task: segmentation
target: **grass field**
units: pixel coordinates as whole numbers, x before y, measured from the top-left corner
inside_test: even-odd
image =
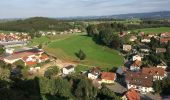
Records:
[[[43,49],[49,53],[61,59],[67,60],[70,61],[79,61],[77,57],[75,55],[80,49],[84,51],[87,57],[85,60],[80,62],[82,64],[90,65],[92,66],[109,67],[113,67],[113,66],[117,67],[123,65],[123,57],[118,54],[119,52],[115,50],[107,48],[107,47],[100,46],[93,42],[92,38],[84,35],[74,35],[69,37],[68,37],[64,39],[56,40],[52,42],[47,46]]]
[[[138,29],[133,31],[139,31],[139,30],[146,33],[159,33],[166,32],[170,32],[170,27],[162,27],[158,28],[152,28]]]

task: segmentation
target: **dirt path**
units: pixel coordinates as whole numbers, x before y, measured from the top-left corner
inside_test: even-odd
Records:
[[[41,67],[41,68],[38,73],[39,73],[40,76],[44,76],[45,71],[50,67],[53,66],[58,66],[60,70],[61,69],[64,67],[69,66],[67,65],[72,65],[76,66],[76,64],[75,63],[67,62],[57,59],[58,60],[55,60],[46,64],[42,66]]]

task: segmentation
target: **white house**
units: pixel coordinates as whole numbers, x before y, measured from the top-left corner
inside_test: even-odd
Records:
[[[133,71],[139,71],[140,70],[141,62],[142,61],[136,60],[135,60],[130,67],[130,70]]]
[[[167,67],[168,66],[162,63],[160,64],[158,64],[157,67],[160,68],[166,69]]]
[[[12,48],[6,48],[5,51],[7,54],[12,54],[14,51],[14,49]]]
[[[132,61],[137,61],[135,60],[141,61],[142,59],[142,57],[138,55],[134,55],[132,58]]]
[[[140,40],[142,41],[140,42],[145,43],[149,43],[151,41],[149,37],[146,37]]]
[[[137,40],[137,37],[135,36],[131,36],[129,39],[129,41],[133,42]]]
[[[91,69],[88,74],[88,78],[94,80],[92,79],[97,79],[101,73],[101,72],[100,68],[96,67],[95,67]]]
[[[123,45],[123,50],[126,51],[130,51],[132,48],[132,46],[130,45]]]
[[[153,85],[153,77],[149,75],[144,74],[140,72],[127,72],[125,76],[125,79],[127,84],[127,88],[129,89],[133,88],[134,90],[138,91],[143,94],[149,93],[150,92],[154,92]]]
[[[62,70],[63,74],[67,75],[73,73],[74,71],[74,66],[70,65],[68,66],[63,68]]]
[[[140,51],[146,53],[148,53],[150,50],[147,48],[141,48]]]

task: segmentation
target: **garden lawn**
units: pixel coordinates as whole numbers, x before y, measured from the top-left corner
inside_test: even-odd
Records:
[[[119,55],[119,52],[115,50],[107,48],[108,47],[101,46],[94,43],[91,37],[88,37],[84,35],[74,35],[67,38],[51,42],[49,45],[44,48],[46,52],[63,60],[72,61],[79,61],[75,54],[76,53],[81,49],[86,54],[86,58],[84,61],[80,61],[79,63],[92,66],[96,66],[108,68],[109,66],[109,68],[121,66],[123,65],[123,57]]]

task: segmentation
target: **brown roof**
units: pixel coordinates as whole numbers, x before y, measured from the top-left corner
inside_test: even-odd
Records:
[[[134,89],[129,89],[131,90],[128,90],[126,94],[125,94],[128,99],[129,100],[140,100],[140,96],[139,95]]]
[[[138,67],[142,66],[141,65],[141,61],[137,60],[135,60],[131,66]]]
[[[38,64],[37,63],[32,61],[28,61],[27,63],[26,61],[26,65],[31,66]]]
[[[102,72],[101,77],[101,79],[112,80],[114,80],[116,76],[116,74],[111,72]]]
[[[165,69],[156,67],[152,67],[148,68],[144,68],[142,69],[142,73],[154,76],[155,75],[164,76],[165,73],[166,75],[166,73]]]
[[[133,72],[129,71],[125,73],[126,78],[126,82],[130,84],[139,86],[148,87],[152,87],[153,83],[153,77],[150,75],[144,74],[140,72]]]
[[[68,69],[67,70],[74,68],[74,66],[72,65],[70,65],[64,68]]]
[[[161,37],[170,37],[170,33],[168,32],[163,32],[165,33],[161,33]]]
[[[170,42],[170,38],[160,38],[160,42],[167,43],[169,40]]]
[[[94,74],[94,75],[102,73],[101,72],[101,71],[99,67],[93,67],[90,71],[90,73]]]

